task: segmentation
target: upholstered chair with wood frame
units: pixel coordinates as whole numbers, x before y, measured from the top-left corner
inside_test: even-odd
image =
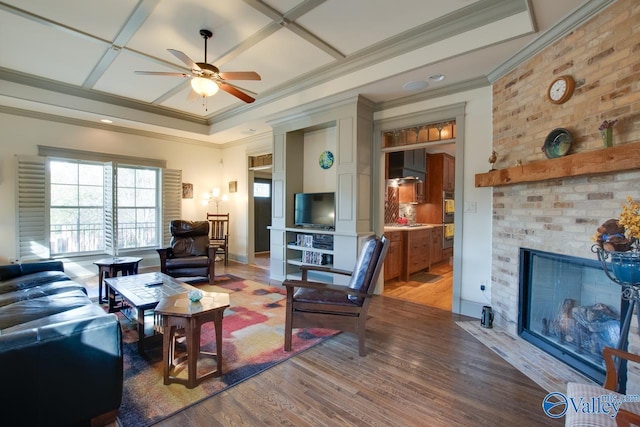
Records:
[[[169,247],[157,250],[160,257],[161,272],[174,277],[189,277],[200,276],[207,277],[211,285],[215,280],[215,249],[210,246],[209,235],[209,221],[201,221],[171,220],[170,225],[170,231],[172,236]]]
[[[625,400],[625,395],[617,393],[619,378],[617,359],[640,363],[640,356],[621,350],[605,347],[603,353],[606,370],[605,382],[603,386],[572,382],[568,383],[566,396],[568,400],[565,417],[565,426],[570,427],[586,426],[595,427],[628,427],[632,425],[640,425],[640,402],[635,401],[623,402],[615,418],[605,413],[595,414],[582,411],[583,407],[578,405],[578,412],[572,407],[571,399],[579,404],[581,398],[583,402],[592,402],[592,398],[596,399],[605,396],[609,399],[613,398]]]
[[[216,247],[216,254],[223,254],[224,258],[224,266],[228,265],[228,249],[229,217],[229,213],[221,214],[213,214],[207,213],[207,219],[210,224],[210,245]]]
[[[384,235],[379,238],[371,236],[364,241],[356,264],[353,272],[321,266],[305,265],[301,267],[302,273],[301,280],[287,280],[283,282],[287,293],[284,350],[291,351],[293,328],[324,328],[356,333],[358,338],[359,356],[365,356],[365,324],[367,317],[367,313],[389,245],[388,239]],[[312,271],[352,276],[347,286],[343,286],[310,281],[308,275]]]

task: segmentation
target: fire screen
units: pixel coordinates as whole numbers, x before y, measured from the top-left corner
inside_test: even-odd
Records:
[[[620,334],[621,321],[629,304],[621,298],[621,287],[608,279],[598,261],[522,248],[520,252],[520,292],[518,332],[523,338],[596,381],[603,383],[605,372],[602,350],[603,346],[617,347]]]

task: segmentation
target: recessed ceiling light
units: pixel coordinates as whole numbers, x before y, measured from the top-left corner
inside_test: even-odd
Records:
[[[426,89],[428,86],[428,82],[423,80],[419,80],[421,81],[414,81],[408,82],[403,85],[403,89],[406,91],[413,91]]]
[[[441,74],[436,74],[429,77],[429,79],[433,81],[438,82],[442,81],[445,79],[445,75]]]
[[[109,124],[113,123],[113,121],[108,119],[101,119],[100,121],[103,123]]]

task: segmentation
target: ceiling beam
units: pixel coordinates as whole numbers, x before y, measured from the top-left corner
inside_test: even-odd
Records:
[[[282,14],[267,4],[260,0],[242,0],[247,4],[274,21],[278,26],[287,28],[297,35],[326,53],[336,59],[344,59],[345,55],[337,49],[322,39],[313,34],[303,27],[294,21],[314,9],[327,0],[307,0],[302,2],[295,7]]]
[[[111,46],[97,63],[83,83],[81,87],[89,89],[93,87],[116,58],[119,54],[123,46],[127,44],[131,38],[149,16],[160,0],[141,0],[113,41]]]

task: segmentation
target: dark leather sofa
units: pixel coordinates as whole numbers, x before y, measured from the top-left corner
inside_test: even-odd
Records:
[[[83,286],[73,281],[65,274],[62,262],[47,261],[0,266],[0,365],[2,369],[0,399],[2,403],[1,424],[9,426],[55,426],[102,425],[114,422],[122,399],[123,372],[122,339],[121,330],[116,316],[108,313],[89,299]]]

